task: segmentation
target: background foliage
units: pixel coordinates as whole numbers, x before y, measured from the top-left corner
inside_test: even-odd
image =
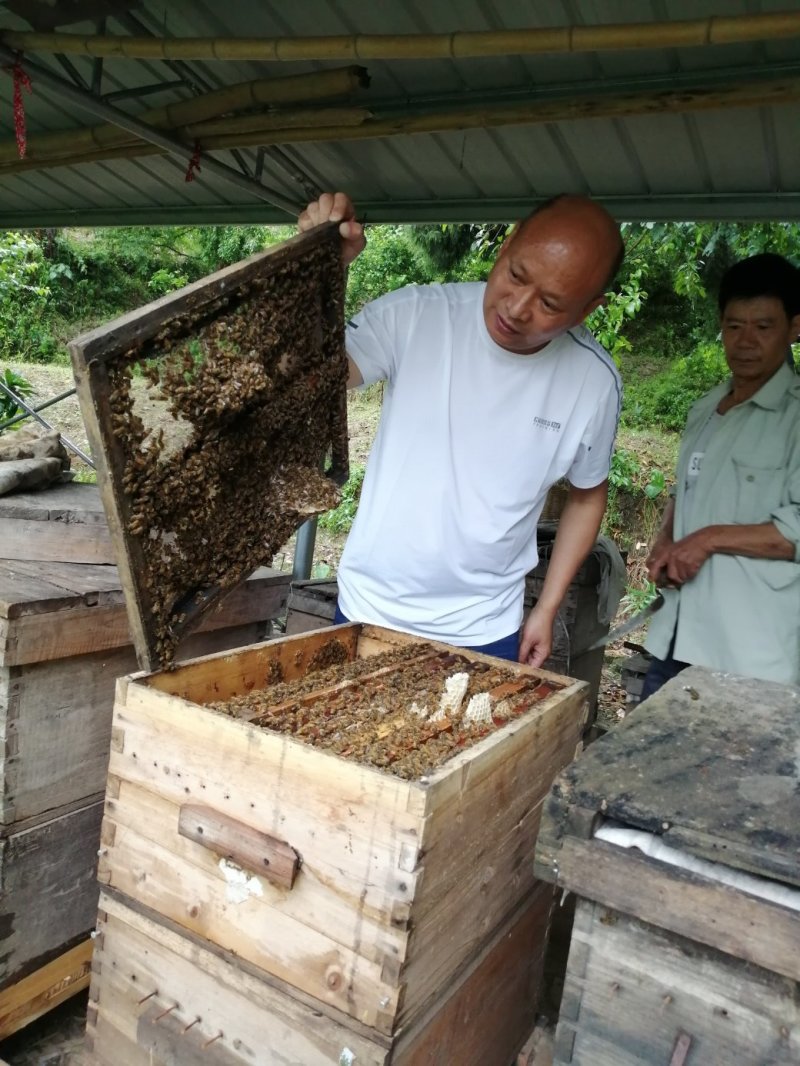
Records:
[[[625,225],[626,261],[606,304],[595,312],[588,324],[619,365],[625,385],[621,441],[611,473],[611,498],[605,527],[627,546],[632,546],[638,530],[656,520],[671,476],[675,440],[691,403],[728,373],[718,338],[715,291],[723,271],[737,259],[764,250],[778,251],[800,262],[800,226],[793,224],[645,223]],[[10,364],[67,362],[65,343],[69,338],[290,236],[290,227],[254,226],[174,227],[19,232],[0,233],[0,375],[14,373]],[[368,301],[406,284],[486,279],[497,249],[511,227],[495,225],[370,226],[367,249],[350,268],[345,312],[351,317]],[[364,471],[356,466],[341,507],[322,521],[333,532],[345,531],[354,515]],[[0,404],[0,420],[9,413],[10,404]],[[21,392],[25,378],[16,377]],[[630,507],[639,508],[636,521]]]

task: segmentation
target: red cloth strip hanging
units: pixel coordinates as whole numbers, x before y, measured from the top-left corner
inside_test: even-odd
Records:
[[[25,114],[22,91],[23,86],[29,94],[32,90],[32,84],[29,76],[22,66],[19,57],[11,69],[13,80],[13,106],[15,137],[20,158],[25,158],[27,143]]]
[[[201,151],[199,142],[195,141],[193,153],[188,164],[185,176],[185,182],[192,182],[195,178],[195,173],[201,171],[200,159],[201,157]]]

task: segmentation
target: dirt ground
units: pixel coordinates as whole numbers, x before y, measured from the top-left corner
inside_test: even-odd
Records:
[[[82,1049],[87,995],[82,993],[0,1044],[0,1066],[5,1062],[12,1066],[85,1066]],[[598,724],[609,730],[627,714],[626,697],[620,675],[622,664],[631,651],[619,642],[608,647],[602,678],[598,708]],[[352,393],[349,400],[350,449],[352,462],[364,463],[375,436],[379,407],[374,393]],[[32,401],[39,404],[72,387],[72,373],[69,367],[21,364],[11,367],[32,383],[35,391]],[[77,399],[74,395],[43,412],[43,416],[58,430],[84,451],[89,449]],[[317,534],[315,564],[334,572],[338,564],[345,537],[333,536],[321,528]],[[289,542],[275,557],[272,564],[281,569],[292,570],[293,542]],[[72,467],[81,479],[91,479],[90,469],[79,459],[73,457]],[[626,637],[626,642],[642,642],[643,632],[633,632]]]

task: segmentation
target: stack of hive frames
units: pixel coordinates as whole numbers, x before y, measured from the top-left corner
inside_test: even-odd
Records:
[[[70,346],[82,410],[98,467],[100,486],[117,552],[139,664],[149,669],[170,663],[177,643],[211,605],[270,557],[305,519],[336,505],[338,484],[347,478],[346,365],[343,338],[343,275],[336,227],[321,227],[217,273],[75,340]]]

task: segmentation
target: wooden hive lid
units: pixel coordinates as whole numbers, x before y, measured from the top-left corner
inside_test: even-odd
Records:
[[[197,625],[202,616],[273,554],[306,519],[336,504],[336,487],[347,479],[346,364],[343,327],[344,280],[337,225],[327,225],[295,237],[140,308],[72,341],[70,347],[81,409],[97,467],[98,480],[114,547],[138,661],[143,670],[152,671],[170,663],[178,641]]]
[[[796,688],[693,667],[686,670],[638,708],[622,724],[596,742],[558,778],[544,809],[540,839],[556,849],[565,836],[585,836],[597,815],[660,835],[666,843],[725,865],[800,886],[800,691]]]

